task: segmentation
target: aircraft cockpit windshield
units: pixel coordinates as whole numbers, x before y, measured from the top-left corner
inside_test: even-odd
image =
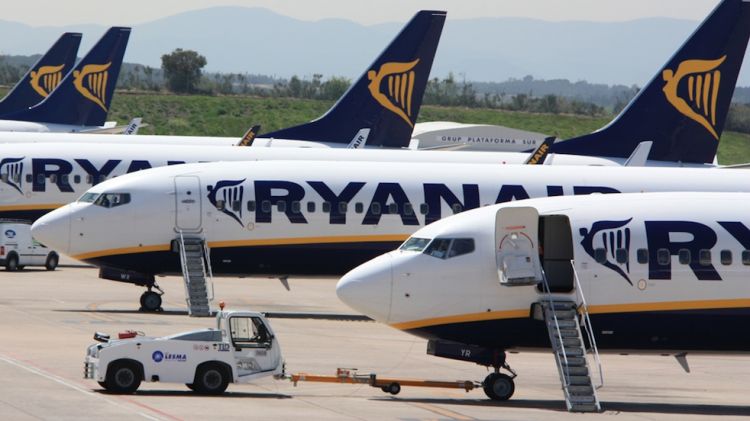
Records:
[[[421,252],[430,256],[442,259],[447,259],[471,253],[475,250],[475,246],[474,239],[470,238],[439,238],[431,239],[415,237],[410,237],[401,245],[400,250],[407,251]]]
[[[410,237],[401,245],[400,250],[405,251],[409,251],[422,252],[427,245],[429,244],[432,239],[414,237]]]
[[[130,193],[102,193],[97,197],[93,203],[95,205],[107,208],[111,208],[119,206],[124,205],[130,202]]]
[[[87,192],[82,195],[78,200],[78,202],[83,203],[93,203],[97,198],[100,194],[98,193]]]

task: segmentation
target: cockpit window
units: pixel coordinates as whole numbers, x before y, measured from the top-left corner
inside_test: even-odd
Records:
[[[130,193],[103,193],[95,200],[94,204],[98,206],[109,208],[120,206],[126,204],[130,202]]]
[[[424,252],[426,254],[436,258],[447,259],[471,253],[475,250],[474,240],[469,238],[437,238],[431,242]]]
[[[424,250],[424,249],[429,243],[432,239],[421,238],[415,237],[411,237],[405,241],[400,248],[400,250],[405,251],[413,251],[420,252]]]
[[[99,195],[99,193],[95,193],[87,192],[80,197],[79,202],[84,203],[93,203]]]

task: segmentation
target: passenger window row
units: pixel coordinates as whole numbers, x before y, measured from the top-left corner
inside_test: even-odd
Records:
[[[708,266],[712,265],[712,252],[708,249],[700,249],[697,256],[692,256],[691,250],[687,249],[680,249],[677,254],[679,263],[685,265],[697,262],[699,264],[703,266]],[[671,261],[671,254],[669,250],[665,248],[661,248],[656,251],[657,264],[664,266],[669,265]],[[733,256],[732,251],[727,249],[719,251],[719,260],[722,265],[731,265],[733,261]],[[641,248],[636,250],[636,259],[639,264],[645,264],[649,262],[649,252],[646,248]],[[623,264],[627,263],[629,258],[627,249],[615,249],[615,259],[618,263]],[[598,248],[594,250],[595,260],[600,263],[605,263],[607,260],[607,250],[603,248]],[[743,265],[750,265],[750,250],[743,250],[741,254],[741,260]]]
[[[69,174],[64,174],[58,177],[58,174],[52,174],[48,176],[50,183],[56,183],[59,181],[64,184],[70,184],[72,179],[73,184],[81,184],[82,179],[81,175],[75,175],[71,178]],[[21,177],[18,173],[12,176],[8,173],[0,174],[0,181],[7,183],[7,182],[11,181],[17,184],[21,181]],[[95,177],[89,174],[85,178],[85,183],[91,185],[100,183],[106,180],[107,176],[101,176]],[[37,183],[44,184],[47,177],[43,174],[37,174]],[[26,183],[32,183],[33,179],[32,174],[26,174],[25,179]],[[117,177],[115,174],[112,178]]]
[[[321,203],[312,201],[305,202],[306,213],[314,213],[318,208],[324,213],[331,213],[335,204],[338,213],[347,213],[350,207],[348,202],[340,202],[336,203],[326,202]],[[256,201],[248,201],[246,205],[247,210],[254,213],[259,207],[262,212],[267,213],[272,212],[274,205],[279,212],[287,212],[287,201],[279,201],[274,204],[271,201],[265,200],[260,202],[260,207]],[[380,203],[372,203],[370,207],[371,213],[375,215],[386,214],[400,214],[398,204],[392,203],[382,207]],[[402,209],[404,215],[415,215],[415,210],[412,204],[407,202],[403,204]],[[302,206],[302,202],[298,201],[292,201],[290,207],[290,211],[297,214],[301,212]],[[365,205],[361,202],[354,203],[354,212],[360,214],[365,212]],[[240,201],[233,201],[230,205],[232,211],[239,212],[242,206]],[[419,214],[426,215],[429,211],[429,205],[422,203],[419,207]],[[223,210],[227,208],[227,203],[222,200],[216,200],[216,209]],[[459,204],[454,204],[451,208],[454,214],[460,213],[465,209]]]

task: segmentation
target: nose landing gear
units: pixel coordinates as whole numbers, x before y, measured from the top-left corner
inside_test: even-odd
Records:
[[[147,290],[141,295],[140,300],[140,311],[149,312],[158,312],[163,311],[162,304],[162,296],[165,292],[155,283],[146,286]],[[159,292],[152,291],[152,288],[156,289]]]

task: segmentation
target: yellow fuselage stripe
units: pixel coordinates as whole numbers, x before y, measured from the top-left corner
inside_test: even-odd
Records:
[[[6,211],[29,210],[53,210],[58,208],[64,206],[64,204],[35,204],[31,205],[12,205],[0,206],[0,212]]]
[[[727,299],[723,300],[706,300],[684,301],[640,303],[625,304],[595,305],[589,306],[589,314],[606,314],[621,313],[667,311],[715,309],[742,308],[750,307],[750,299]],[[458,323],[463,323],[493,320],[524,318],[530,317],[530,309],[523,309],[474,313],[417,320],[407,322],[391,323],[390,325],[396,329],[405,330]]]
[[[221,248],[251,246],[299,245],[347,243],[378,242],[400,242],[405,240],[409,236],[401,234],[393,235],[351,236],[286,238],[272,239],[242,240],[209,242],[209,248]],[[171,249],[169,244],[155,245],[110,249],[79,254],[71,257],[80,260],[115,255],[162,251],[167,251]]]

